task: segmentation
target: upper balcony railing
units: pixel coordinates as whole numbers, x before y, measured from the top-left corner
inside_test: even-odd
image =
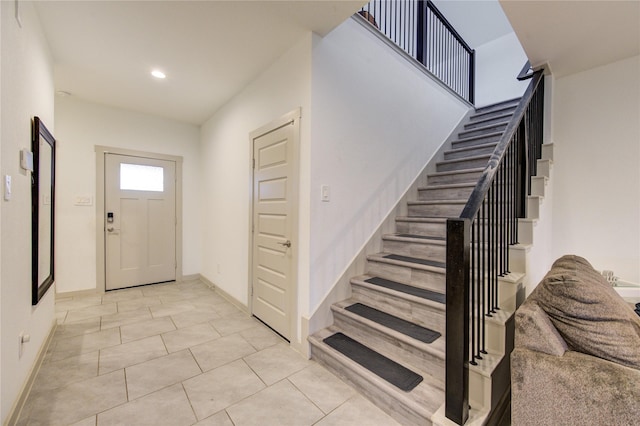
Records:
[[[461,97],[470,103],[474,104],[475,62],[475,53],[430,0],[373,0],[362,8],[359,13],[403,50],[422,64],[436,77]]]

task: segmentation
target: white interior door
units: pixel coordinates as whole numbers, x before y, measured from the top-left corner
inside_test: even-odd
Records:
[[[175,177],[176,163],[171,161],[105,153],[105,251],[106,289],[109,290],[153,283],[176,280],[176,198]]]
[[[285,338],[290,339],[291,317],[294,308],[293,293],[295,283],[293,277],[296,250],[293,231],[296,223],[295,215],[296,201],[295,168],[296,156],[296,127],[289,123],[281,127],[253,139],[254,176],[253,181],[253,223],[252,308],[253,314],[271,327]]]

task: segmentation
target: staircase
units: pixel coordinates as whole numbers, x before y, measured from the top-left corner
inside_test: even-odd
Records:
[[[445,279],[446,219],[460,214],[516,107],[518,98],[476,110],[436,167],[436,172],[427,176],[428,185],[418,190],[418,199],[407,203],[407,216],[396,218],[396,234],[383,236],[383,252],[367,256],[367,273],[351,279],[352,298],[332,305],[334,324],[309,337],[312,358],[328,367],[404,425],[429,425],[433,414],[444,404],[445,352]]]

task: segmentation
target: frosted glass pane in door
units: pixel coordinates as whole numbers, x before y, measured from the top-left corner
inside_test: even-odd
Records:
[[[135,164],[120,163],[120,190],[128,190],[151,191],[160,192],[164,191],[164,168],[160,167]]]

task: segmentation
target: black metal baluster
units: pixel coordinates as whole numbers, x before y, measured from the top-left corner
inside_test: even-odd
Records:
[[[488,234],[487,229],[487,197],[482,202],[482,237],[481,244],[479,244],[478,249],[482,257],[482,272],[480,278],[480,301],[479,308],[480,318],[482,318],[481,335],[484,340],[484,321],[486,297],[486,286],[487,288],[486,280],[488,263],[486,247]],[[481,352],[478,350],[478,358],[482,360]]]
[[[475,333],[478,337],[479,341],[481,334],[481,327],[480,323],[483,319],[481,311],[482,307],[481,303],[482,299],[482,279],[481,275],[483,258],[482,257],[480,248],[482,243],[481,237],[482,217],[482,211],[480,208],[476,217],[476,229],[477,237],[475,246],[473,249],[477,257],[477,267],[475,272],[476,276],[474,283],[476,290],[475,313],[477,320]],[[478,344],[475,355],[480,358],[480,345]]]
[[[474,269],[476,264],[476,260],[475,251],[472,249],[470,259],[471,264],[470,267],[470,308],[471,310],[470,315],[471,327],[470,325],[471,345],[471,349],[470,364],[477,365],[474,359],[476,351],[476,339],[475,326],[476,322],[475,307],[475,297],[476,299],[475,286],[473,281],[473,277]],[[475,233],[475,224],[472,224],[471,229],[471,239],[470,243],[472,248],[476,240]]]

